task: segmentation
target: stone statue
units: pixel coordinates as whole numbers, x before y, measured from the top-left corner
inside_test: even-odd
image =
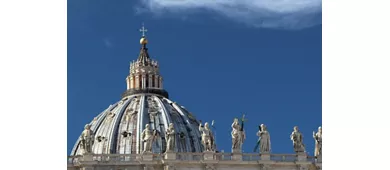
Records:
[[[148,124],[146,124],[144,129],[141,135],[141,138],[144,143],[143,153],[144,152],[152,152],[152,145],[155,140],[156,135],[158,134],[154,133],[156,132],[150,129],[150,125]]]
[[[261,124],[258,133],[257,131],[257,136],[259,136],[260,152],[263,153],[270,153],[271,149],[270,135],[268,131],[267,130],[266,126],[263,124]]]
[[[241,152],[242,145],[245,138],[245,135],[243,130],[237,118],[235,118],[234,121],[231,126],[232,128],[231,137],[232,135],[232,150],[233,152],[237,151]]]
[[[170,122],[169,127],[166,131],[166,144],[167,142],[166,152],[173,152],[175,147],[176,136],[174,128],[173,123],[171,123]]]
[[[205,151],[214,151],[214,138],[211,129],[210,130],[209,125],[206,121],[203,128],[202,123],[199,124],[199,130],[201,133],[201,137],[202,143],[204,147]]]
[[[295,126],[294,129],[294,130],[290,136],[290,138],[293,142],[294,151],[297,153],[300,153],[305,152],[305,147],[303,143],[303,135],[299,132],[298,127],[299,126]]]
[[[318,131],[316,134],[313,130],[313,137],[315,141],[315,149],[314,153],[315,157],[321,156],[322,154],[322,128],[321,125],[318,129]]]
[[[86,124],[88,125],[85,125],[85,128],[81,135],[81,147],[83,150],[83,154],[92,153],[92,148],[94,141],[94,135],[92,130],[90,129],[91,125],[90,124]]]

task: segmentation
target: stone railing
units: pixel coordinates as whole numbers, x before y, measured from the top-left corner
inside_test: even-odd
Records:
[[[163,161],[170,161],[191,162],[212,161],[217,161],[221,163],[226,162],[232,161],[253,162],[265,161],[278,162],[300,162],[321,163],[321,161],[312,156],[292,154],[272,154],[262,155],[255,153],[243,153],[238,155],[230,153],[170,153],[170,157],[168,154],[150,154],[146,155],[138,154],[98,154],[86,155],[68,156],[68,166],[76,165],[85,161],[94,162],[101,164],[108,163],[134,164],[138,164],[143,161],[153,161],[157,163]]]

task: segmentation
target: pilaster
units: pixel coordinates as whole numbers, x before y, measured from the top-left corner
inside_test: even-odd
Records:
[[[134,81],[133,76],[130,76],[130,83],[129,87],[131,88],[135,88],[133,87]]]
[[[148,77],[148,88],[152,87],[152,75],[149,74]]]
[[[139,82],[141,81],[139,81],[140,77],[141,76],[137,75],[135,77],[135,88],[139,88],[140,86]]]
[[[126,79],[127,90],[131,88],[130,85],[131,85],[130,80],[130,76],[127,76]]]
[[[160,87],[158,87],[162,89],[163,88],[162,77],[159,77],[159,83],[160,81],[159,85],[160,83]]]
[[[143,73],[142,78],[142,89],[145,89],[146,87],[146,77]]]
[[[158,83],[159,85],[158,81],[158,77],[160,76],[156,75],[154,77],[154,87],[157,88],[158,88]]]

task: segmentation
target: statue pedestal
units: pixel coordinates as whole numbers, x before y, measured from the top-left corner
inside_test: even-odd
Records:
[[[164,159],[169,160],[176,160],[176,153],[174,152],[166,152],[164,156]]]
[[[242,161],[242,153],[233,153],[232,156],[232,160],[238,161]]]
[[[210,151],[205,151],[203,157],[204,155],[204,160],[214,160],[214,152]]]
[[[321,163],[322,161],[322,155],[318,155],[320,156],[317,156],[316,161],[317,162]]]
[[[307,161],[307,154],[304,152],[300,153],[297,153],[297,161],[302,162]]]
[[[149,152],[145,152],[142,156],[142,160],[145,161],[153,161],[153,154]]]
[[[91,154],[87,154],[87,153],[83,155],[83,159],[81,160],[86,161],[93,161],[93,155]]]
[[[232,149],[232,160],[242,161],[240,160],[242,160],[242,153],[241,149]]]
[[[270,154],[268,153],[263,153],[265,154],[261,154],[261,160],[269,161],[270,159]]]
[[[232,149],[232,153],[242,153],[242,150],[240,149]]]

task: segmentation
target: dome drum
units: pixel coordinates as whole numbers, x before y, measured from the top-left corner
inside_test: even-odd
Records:
[[[147,89],[139,88],[132,88],[127,90],[123,93],[122,93],[121,97],[124,98],[132,95],[141,94],[154,94],[162,96],[166,98],[169,98],[169,95],[167,91],[163,89],[153,88],[145,88]]]

